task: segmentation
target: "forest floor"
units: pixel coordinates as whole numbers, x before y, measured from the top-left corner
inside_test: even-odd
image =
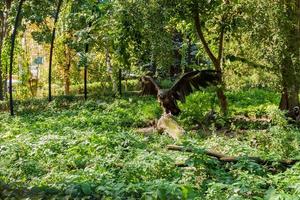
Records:
[[[151,126],[161,116],[161,110],[155,98],[150,97],[126,96],[121,98],[101,97],[85,101],[75,97],[57,97],[50,104],[43,100],[29,100],[19,102],[17,106],[17,117],[11,117],[5,112],[0,112],[0,199],[18,199],[22,198],[39,199],[179,199],[300,199],[300,164],[282,167],[278,161],[284,159],[300,159],[300,133],[298,128],[288,123],[283,113],[278,110],[279,94],[265,90],[253,89],[246,91],[239,91],[227,93],[230,108],[228,116],[215,115],[213,120],[207,120],[207,114],[213,108],[219,112],[212,92],[197,92],[187,98],[187,102],[179,105],[182,110],[181,115],[175,119],[186,131],[185,135],[176,141],[164,134],[155,133],[146,135],[137,133],[137,129]],[[213,150],[231,156],[238,156],[242,158],[233,163],[220,161],[205,154],[205,150]],[[193,152],[170,151],[166,147],[171,144],[192,148]],[[270,165],[262,165],[248,159],[247,156],[254,156],[273,161]]]

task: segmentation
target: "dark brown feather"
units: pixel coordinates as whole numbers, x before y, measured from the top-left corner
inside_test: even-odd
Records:
[[[220,73],[214,70],[204,70],[200,71],[196,70],[198,71],[194,71],[186,73],[177,81],[174,84],[169,90],[161,90],[157,84],[152,77],[148,76],[141,77],[140,80],[142,89],[141,94],[144,95],[156,95],[160,104],[162,107],[165,113],[175,115],[177,115],[181,112],[177,104],[177,99],[183,102],[185,101],[185,97],[191,93],[195,90],[199,90],[200,88],[204,88],[210,85],[216,85],[220,82],[221,78]]]
[[[154,80],[152,77],[148,76],[144,76],[140,78],[141,86],[142,92],[141,90],[141,95],[153,95],[157,96],[158,93],[160,89],[158,85]]]
[[[171,92],[175,98],[176,99],[185,102],[185,97],[191,93],[195,90],[199,90],[200,88],[204,88],[209,86],[212,85],[216,85],[220,82],[221,78],[219,77],[221,77],[219,72],[214,70],[195,70],[197,71],[193,71],[185,73],[180,79],[176,81],[170,90],[170,94]]]

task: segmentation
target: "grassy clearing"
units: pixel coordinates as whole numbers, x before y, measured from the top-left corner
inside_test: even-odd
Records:
[[[273,172],[263,166],[244,160],[234,164],[224,164],[202,154],[201,152],[193,154],[166,151],[166,145],[175,143],[172,139],[164,135],[154,134],[146,137],[135,132],[135,128],[148,126],[149,122],[159,117],[161,112],[155,98],[128,96],[120,99],[114,99],[109,97],[85,101],[73,97],[65,98],[57,98],[50,104],[41,100],[28,101],[19,103],[18,108],[18,116],[13,118],[5,113],[0,113],[0,198],[5,199],[21,198],[86,199],[211,199],[300,199],[300,165],[296,164],[287,170]],[[282,114],[276,108],[280,97],[272,92],[260,90],[250,90],[227,94],[231,106],[228,118],[218,117],[215,123],[209,123],[205,129],[192,130],[192,126],[202,122],[211,106],[218,109],[211,97],[213,93],[197,92],[189,97],[186,104],[180,105],[184,113],[176,119],[188,131],[185,137],[175,144],[198,148],[208,148],[230,155],[244,155],[259,156],[266,159],[278,160],[285,158],[299,158],[300,133],[298,129],[288,125]],[[260,122],[253,126],[253,120],[262,118],[271,119],[268,123],[261,126]],[[193,168],[179,168],[174,165],[178,162],[184,162]],[[251,120],[244,122],[233,120],[237,114]],[[216,128],[218,123],[225,126],[226,130]],[[278,163],[274,162],[274,168]]]

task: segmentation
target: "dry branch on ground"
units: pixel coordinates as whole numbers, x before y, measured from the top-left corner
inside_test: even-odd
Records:
[[[265,165],[269,165],[271,166],[274,162],[278,162],[282,167],[287,167],[292,165],[300,161],[300,160],[292,159],[288,159],[276,161],[272,160],[267,160],[257,157],[242,157],[228,156],[221,153],[210,150],[203,150],[203,153],[207,155],[215,158],[223,162],[237,162],[242,159],[246,159],[245,158],[254,162],[258,164]],[[167,148],[169,150],[175,151],[190,152],[196,152],[191,148],[175,145],[168,145]]]

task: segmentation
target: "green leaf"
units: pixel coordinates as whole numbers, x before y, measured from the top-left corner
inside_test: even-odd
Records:
[[[93,193],[91,192],[93,192],[90,184],[88,183],[83,183],[81,184],[81,188],[82,192],[86,195],[89,195]]]

